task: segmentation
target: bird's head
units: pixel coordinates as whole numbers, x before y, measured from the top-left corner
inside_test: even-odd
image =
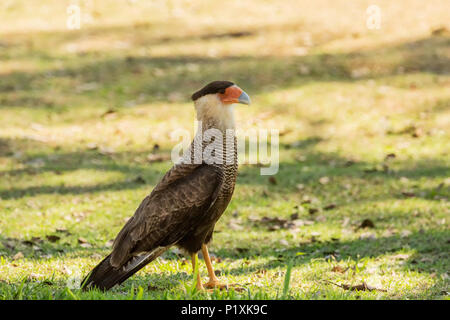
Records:
[[[247,93],[232,82],[228,81],[213,81],[193,94],[192,96],[197,112],[197,116],[198,120],[207,121],[212,121],[220,124],[226,127],[234,127],[234,124],[232,112],[232,106],[237,103],[246,104],[250,104],[250,99]]]

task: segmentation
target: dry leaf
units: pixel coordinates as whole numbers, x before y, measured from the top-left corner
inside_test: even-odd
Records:
[[[333,209],[337,207],[335,203],[332,203],[324,207],[324,210],[329,210]]]
[[[170,160],[170,154],[165,154],[167,153],[161,154],[154,154],[152,153],[147,156],[147,160],[150,162],[160,162]]]
[[[46,239],[51,242],[55,242],[61,239],[59,238],[61,237],[54,235],[48,235],[47,234]]]
[[[413,233],[412,232],[408,230],[405,230],[401,232],[401,237],[404,238],[409,236]]]
[[[396,154],[394,153],[390,153],[386,155],[384,160],[387,161],[387,160],[396,158]]]
[[[101,148],[100,146],[99,152],[100,154],[105,155],[111,155],[115,153],[115,150],[113,148],[109,147],[102,146]]]
[[[367,239],[371,240],[375,240],[376,239],[376,235],[373,233],[368,232],[361,234],[359,238],[361,240]]]
[[[25,258],[24,257],[24,256],[22,252],[20,252],[16,253],[13,257],[13,260],[17,260]]]
[[[66,229],[64,228],[56,228],[56,232],[64,233],[68,235],[72,234]]]
[[[415,197],[415,193],[413,192],[406,191],[402,191],[402,195],[406,197]]]
[[[109,109],[103,113],[100,117],[102,117],[102,118],[106,116],[115,114],[117,111],[113,109]]]
[[[328,184],[330,182],[330,178],[325,176],[323,178],[322,176],[319,180],[319,183],[323,185]]]
[[[78,241],[79,244],[88,243],[88,242],[85,238],[81,237],[80,238],[79,236]]]
[[[327,280],[325,280],[326,282],[342,288],[343,289],[353,291],[379,291],[384,292],[388,291],[384,289],[380,289],[369,285],[365,282],[364,281],[360,284],[355,285],[341,284],[337,284]]]
[[[241,230],[244,228],[235,220],[233,220],[229,222],[228,227],[232,230]]]
[[[137,176],[136,178],[132,180],[132,182],[140,184],[146,184],[146,183],[145,179],[141,176]]]
[[[411,256],[408,254],[398,254],[391,257],[394,259],[405,260],[406,260]]]
[[[152,286],[150,283],[147,288],[150,292],[151,291],[159,290],[160,288],[156,286]]]
[[[358,229],[367,228],[374,228],[375,226],[372,220],[368,219],[364,219],[366,220],[363,220],[359,227],[358,228]]]

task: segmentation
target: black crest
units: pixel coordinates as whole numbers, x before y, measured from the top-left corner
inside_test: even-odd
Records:
[[[234,83],[229,81],[213,81],[198,91],[193,94],[191,98],[194,101],[203,96],[208,94],[223,93],[224,93],[227,88],[233,85],[234,85]]]

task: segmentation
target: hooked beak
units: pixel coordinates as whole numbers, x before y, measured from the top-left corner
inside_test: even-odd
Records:
[[[238,98],[238,103],[249,105],[250,105],[251,101],[250,98],[246,92],[242,91],[242,92]]]

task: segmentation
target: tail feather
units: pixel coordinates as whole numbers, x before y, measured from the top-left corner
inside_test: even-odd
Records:
[[[120,284],[156,258],[166,250],[156,250],[148,254],[133,258],[124,266],[115,269],[110,263],[111,255],[109,255],[103,260],[85,277],[81,283],[81,290],[88,290],[92,288],[97,288],[104,291],[108,290],[117,284]]]

